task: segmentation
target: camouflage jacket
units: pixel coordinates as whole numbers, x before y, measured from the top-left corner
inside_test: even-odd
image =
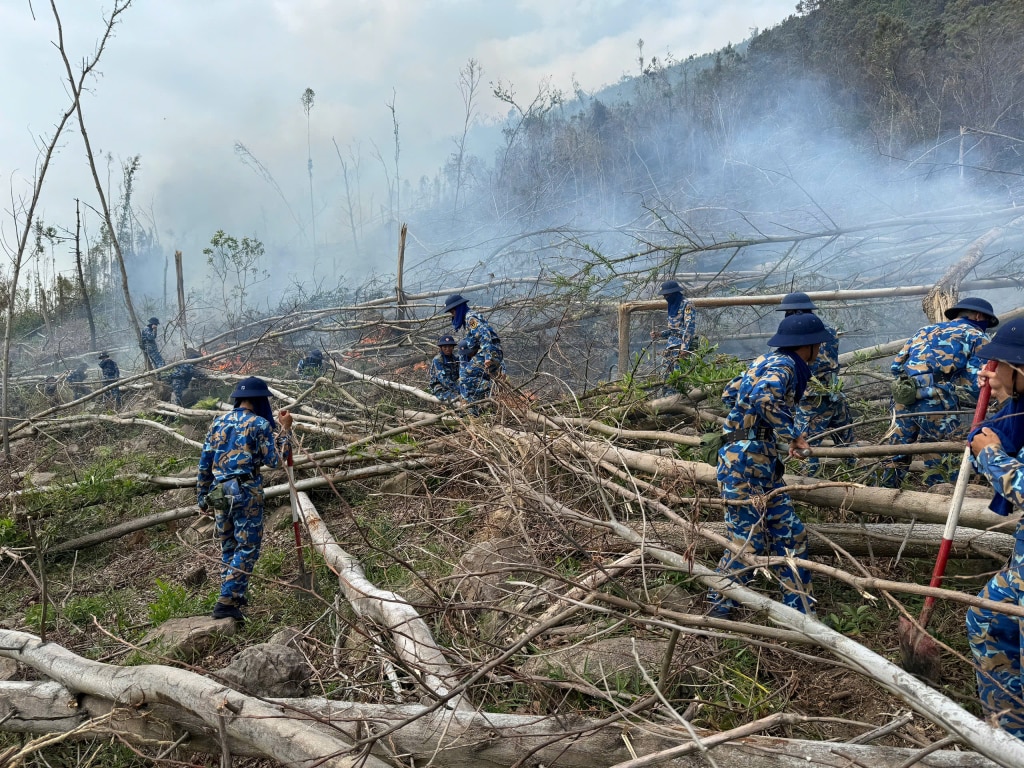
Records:
[[[169,381],[183,390],[188,387],[192,379],[197,377],[195,366],[189,363],[181,363],[171,370],[167,376]]]
[[[208,431],[199,459],[197,485],[197,500],[201,507],[214,482],[221,483],[227,478],[248,475],[259,479],[260,468],[264,466],[274,468],[281,466],[286,450],[291,450],[290,434],[273,431],[267,420],[244,408],[236,408],[228,413],[216,418]]]
[[[955,398],[955,389],[964,387],[975,400],[979,394],[977,379],[982,365],[975,354],[989,341],[988,335],[961,318],[923,327],[905,343],[891,365],[891,372],[894,377],[906,374],[917,383],[919,399],[938,399]]]
[[[1008,454],[1002,447],[988,446],[980,452],[978,456],[972,458],[973,467],[990,482],[995,490],[1017,508],[1024,508],[1024,448],[1015,456]],[[1016,535],[1017,539],[1024,539],[1024,521],[1018,521]]]
[[[324,362],[322,358],[318,359],[307,355],[307,356],[299,360],[296,369],[296,373],[303,377],[312,378],[317,378],[322,374]]]
[[[831,338],[820,345],[818,355],[814,362],[810,366],[811,374],[827,386],[831,386],[838,376],[839,368],[839,341],[836,331],[826,323],[825,328]]]
[[[157,329],[147,326],[141,329],[141,333],[142,345],[144,349],[157,349]]]
[[[696,313],[692,303],[684,298],[678,312],[673,316],[669,316],[666,329],[660,332],[660,338],[667,340],[666,349],[688,350],[694,340],[696,332]]]
[[[458,359],[454,356],[445,356],[439,352],[432,360],[430,364],[430,390],[438,399],[445,401],[457,398],[459,394],[459,382],[460,368]]]
[[[466,314],[465,323],[467,330],[466,337],[477,350],[475,357],[479,358],[488,372],[499,368],[503,360],[503,353],[499,336],[495,330],[480,313],[472,310]]]
[[[765,439],[754,434],[759,430],[774,430],[790,441],[801,435],[794,422],[796,374],[795,362],[786,353],[770,352],[755,359],[744,373],[729,383],[723,392],[722,401],[729,410],[723,432],[741,432],[749,434],[751,439]]]
[[[110,359],[105,359],[99,362],[99,367],[102,372],[103,380],[113,381],[119,379],[120,373],[119,368],[116,362]]]

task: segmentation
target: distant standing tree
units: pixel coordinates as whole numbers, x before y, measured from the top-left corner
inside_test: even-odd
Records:
[[[313,89],[307,87],[303,93],[301,99],[303,109],[307,118],[307,165],[309,181],[311,210],[311,228],[313,244],[314,261],[316,257],[317,247],[317,243],[315,223],[315,209],[313,187],[313,162],[311,158],[311,146],[310,113],[314,104],[315,96]]]
[[[251,287],[270,278],[269,272],[261,268],[260,263],[265,251],[264,245],[258,239],[245,237],[240,240],[219,229],[211,239],[211,247],[203,250],[209,265],[220,284],[223,303],[230,323],[244,316],[245,301]]]
[[[477,60],[470,58],[460,70],[459,75],[458,86],[464,105],[464,123],[461,135],[455,139],[456,151],[452,159],[454,167],[454,187],[453,218],[457,215],[460,195],[464,180],[465,170],[465,151],[468,132],[476,113],[476,102],[482,77],[482,68]]]

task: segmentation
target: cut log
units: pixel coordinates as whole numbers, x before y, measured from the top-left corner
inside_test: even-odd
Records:
[[[650,755],[692,740],[692,736],[680,727],[661,724],[656,731],[629,723],[573,718],[570,724],[557,717],[433,709],[420,705],[382,705],[311,698],[268,700],[299,721],[314,717],[330,723],[348,740],[365,738],[368,727],[395,729],[386,737],[394,752],[415,760],[416,765],[428,763],[442,768],[509,768],[529,752],[534,756],[530,764],[561,766],[565,768],[604,768],[640,755]],[[755,736],[716,746],[710,753],[720,766],[735,768],[804,768],[809,765],[896,768],[907,765],[918,750]],[[49,733],[66,731],[65,721],[79,723],[88,718],[99,718],[110,711],[110,702],[93,696],[79,696],[56,683],[0,683],[0,699],[19,711],[24,697],[32,697],[32,717],[0,723],[0,732]],[[131,742],[143,739],[169,741],[182,730],[190,735],[185,748],[219,755],[220,743],[206,734],[202,720],[165,704],[152,704],[145,713],[125,709],[110,727]],[[997,768],[997,764],[973,752],[942,750],[930,753],[923,764],[932,768]],[[660,764],[674,768],[705,768],[708,764],[700,755],[675,758]],[[249,756],[261,753],[229,734],[229,745],[234,755]],[[711,735],[706,730],[693,729],[700,739]],[[383,758],[386,754],[378,742],[374,752]],[[67,718],[67,705],[73,705],[75,717]]]
[[[375,758],[341,756],[350,752],[352,746],[340,732],[288,716],[284,707],[241,694],[221,684],[190,671],[157,665],[119,667],[85,659],[54,643],[44,643],[31,634],[0,629],[0,654],[28,665],[74,692],[89,694],[135,710],[151,703],[169,703],[192,714],[211,729],[223,728],[226,733],[259,754],[299,768],[370,766],[384,768],[389,764]]]

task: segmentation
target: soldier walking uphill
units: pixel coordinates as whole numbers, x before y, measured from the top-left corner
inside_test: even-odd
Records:
[[[754,360],[746,372],[728,384],[721,398],[729,410],[718,454],[717,477],[723,499],[727,502],[725,521],[730,542],[747,554],[806,559],[807,535],[787,493],[766,496],[782,486],[783,465],[777,444],[777,434],[790,441],[789,456],[809,447],[796,424],[794,406],[803,397],[820,345],[831,338],[821,319],[811,313],[785,317],[767,345],[778,348]],[[783,603],[802,612],[814,614],[814,601],[809,571],[781,563],[773,567],[783,588]],[[717,570],[747,584],[753,573],[728,550],[718,564]],[[727,617],[736,603],[713,590],[709,595],[712,616]]]
[[[1001,410],[971,433],[969,440],[975,469],[991,483],[996,494],[989,509],[1004,516],[1017,509],[1024,508],[1024,319],[1009,322],[977,355],[983,360],[998,360],[995,371],[982,371],[980,375],[990,382],[992,397],[1002,404]],[[1016,738],[1024,740],[1024,668],[1024,626],[1021,619],[979,607],[971,607],[967,612],[966,625],[977,678],[977,688],[984,713]],[[1007,567],[991,578],[978,596],[986,599],[1018,606],[1024,605],[1024,522],[1017,521],[1014,552]]]
[[[651,332],[652,341],[661,338],[667,341],[663,357],[664,375],[666,379],[677,369],[680,361],[694,345],[696,338],[696,314],[692,304],[684,297],[680,284],[674,280],[663,281],[659,294],[664,296],[667,302],[668,318],[667,327],[659,333],[654,331]]]
[[[468,300],[458,294],[452,294],[446,300],[443,310],[451,315],[453,330],[457,332],[465,328],[466,332],[465,340],[470,348],[476,350],[468,361],[460,367],[459,386],[460,396],[468,405],[487,397],[490,393],[492,383],[502,372],[503,353],[500,339],[496,331],[478,311],[470,310]]]
[[[893,425],[887,442],[891,445],[905,445],[917,442],[951,439],[960,427],[960,417],[955,411],[962,405],[969,408],[978,397],[977,379],[981,366],[977,353],[989,340],[986,330],[997,326],[999,321],[988,301],[978,298],[965,298],[945,312],[948,321],[923,327],[907,342],[892,362],[891,373],[896,379],[893,384]],[[899,488],[909,468],[910,456],[897,455],[880,463],[882,485]],[[925,483],[931,485],[944,480],[938,469],[942,459],[933,458],[925,461],[926,470]]]
[[[853,431],[848,403],[839,383],[839,339],[834,329],[823,323],[829,338],[821,344],[817,357],[809,366],[812,376],[808,390],[797,404],[795,417],[798,431],[805,435],[811,445],[819,444],[821,439],[814,436],[826,431],[831,431],[832,442],[836,445],[845,445],[853,442]],[[818,309],[805,292],[793,292],[785,296],[776,311],[784,311],[784,317],[813,313]],[[812,458],[807,461],[808,474],[815,474],[819,469],[820,463],[818,459]]]
[[[101,371],[104,386],[107,386],[119,380],[120,374],[118,363],[112,360],[107,352],[101,352],[98,356],[98,364]],[[119,387],[115,387],[104,394],[104,398],[107,402],[112,404],[116,409],[120,409],[122,402],[122,395]]]
[[[157,317],[152,317],[148,320],[146,328],[142,329],[141,334],[142,339],[140,347],[143,352],[149,359],[154,368],[159,368],[164,367],[165,363],[158,346],[157,339],[157,327],[160,322]]]
[[[452,335],[444,335],[437,341],[439,352],[431,361],[429,375],[430,392],[445,405],[454,404],[460,397],[459,383],[460,371],[459,361],[454,354],[456,341]]]
[[[269,400],[271,394],[265,382],[256,376],[240,380],[232,392],[234,410],[215,419],[206,437],[199,461],[197,485],[197,502],[200,509],[214,508],[216,533],[221,545],[223,583],[212,617],[245,620],[240,608],[248,604],[247,591],[249,577],[259,556],[263,531],[264,495],[261,467],[280,467],[291,449],[292,415],[285,410],[278,412],[279,425],[275,423]]]

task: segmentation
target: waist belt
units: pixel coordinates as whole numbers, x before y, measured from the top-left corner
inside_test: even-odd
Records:
[[[769,426],[759,426],[749,430],[740,430],[724,433],[722,441],[723,445],[745,440],[752,440],[766,442],[775,442],[775,436],[774,429]]]
[[[253,473],[249,473],[228,475],[216,481],[217,485],[231,480],[235,480],[241,483],[253,482],[261,479],[260,473]]]

